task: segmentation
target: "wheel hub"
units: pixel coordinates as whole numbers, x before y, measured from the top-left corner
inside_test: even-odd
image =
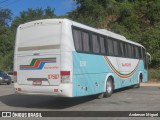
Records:
[[[112,90],[112,85],[110,81],[107,81],[107,91],[109,94]]]

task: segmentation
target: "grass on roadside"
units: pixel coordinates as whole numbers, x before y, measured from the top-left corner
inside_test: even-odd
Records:
[[[149,69],[149,81],[156,82],[160,82],[160,69]]]

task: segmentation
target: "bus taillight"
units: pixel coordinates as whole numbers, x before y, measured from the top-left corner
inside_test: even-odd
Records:
[[[61,74],[61,81],[62,83],[66,83],[70,82],[70,71],[62,71],[60,72]]]
[[[17,82],[17,71],[14,71],[13,74],[14,78],[14,82]]]

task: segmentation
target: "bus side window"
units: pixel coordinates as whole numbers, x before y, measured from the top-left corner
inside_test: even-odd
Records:
[[[92,34],[92,41],[93,53],[97,53],[96,54],[100,52],[100,47],[98,39],[98,36],[94,34]]]
[[[122,42],[120,42],[120,49],[121,57],[124,57],[125,56],[124,47],[124,43]]]
[[[114,52],[114,56],[119,56],[118,45],[118,41],[117,40],[113,40],[113,44]]]
[[[139,49],[136,45],[135,47],[135,58],[137,59],[141,58],[140,57],[139,53],[140,55],[139,50]]]
[[[135,46],[133,45],[131,45],[132,57],[133,58],[135,58]]]
[[[90,44],[89,37],[89,33],[85,32],[82,32],[82,37],[83,51],[86,52],[90,52]]]
[[[75,45],[75,49],[78,51],[82,51],[82,44],[81,31],[74,29],[73,30],[73,38]]]
[[[100,50],[101,54],[105,54],[106,52],[105,53],[105,48],[104,37],[101,37],[101,35],[99,41],[100,39]]]
[[[131,46],[132,45],[128,44],[128,57],[131,58],[132,58],[132,55]]]
[[[125,57],[128,57],[128,50],[127,43],[124,43],[124,45]]]
[[[138,47],[139,57],[141,60],[142,58],[142,51],[141,47]]]
[[[108,47],[107,45],[108,49],[108,52],[109,56],[113,56],[114,54],[113,44],[113,40],[110,38],[109,37],[107,41],[108,43]]]

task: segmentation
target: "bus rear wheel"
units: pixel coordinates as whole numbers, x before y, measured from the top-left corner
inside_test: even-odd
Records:
[[[104,93],[104,97],[106,97],[106,98],[111,96],[113,92],[113,81],[111,77],[109,77],[106,83],[106,92]]]
[[[139,80],[138,84],[137,84],[133,87],[138,88],[140,87],[140,83],[141,83],[143,78],[142,74],[141,75],[140,73]]]

